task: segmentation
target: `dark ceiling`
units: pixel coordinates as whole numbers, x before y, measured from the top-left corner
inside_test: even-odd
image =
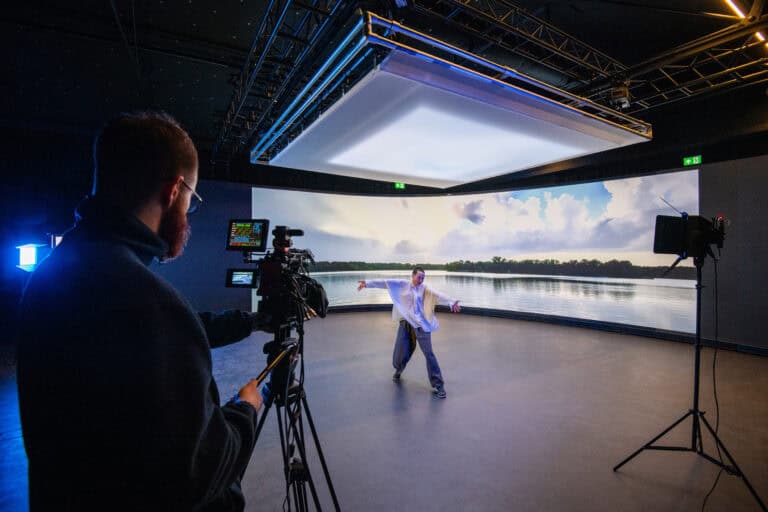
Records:
[[[514,178],[497,179],[481,187],[530,186],[567,180],[575,181],[651,170],[642,160],[660,159],[655,165],[665,165],[670,152],[709,146],[713,155],[724,147],[741,148],[742,154],[754,152],[766,130],[765,80],[768,76],[768,47],[755,41],[751,27],[767,25],[762,0],[741,0],[741,9],[756,15],[739,26],[724,0],[646,2],[583,0],[539,2],[527,1],[383,1],[341,2],[340,16],[362,7],[446,39],[606,105],[620,82],[628,86],[632,100],[625,110],[635,117],[654,123],[655,140],[644,149],[615,153],[529,171]],[[240,155],[249,144],[238,142],[226,156],[236,170],[212,165],[211,148],[216,146],[249,50],[267,9],[274,11],[287,2],[246,0],[223,2],[195,0],[146,2],[115,0],[110,1],[36,2],[4,9],[0,16],[4,61],[10,64],[3,87],[5,102],[0,125],[6,131],[42,138],[90,137],[103,121],[121,110],[162,109],[176,116],[192,135],[206,161],[200,166],[203,177],[313,189],[311,173],[287,172],[280,178],[250,175]],[[585,48],[610,61],[612,67],[602,74],[567,59],[578,51],[589,64]],[[312,12],[316,23],[334,2],[305,0],[291,4],[292,15]],[[729,29],[737,35],[728,41],[715,40],[712,34]],[[335,178],[338,189],[354,186],[353,180]],[[677,86],[664,82],[670,73],[677,77]],[[616,161],[634,161],[617,170]],[[699,45],[680,46],[701,38]],[[301,73],[296,74],[295,83],[301,85]],[[718,65],[714,72],[705,61]],[[532,27],[531,18],[542,24]]]

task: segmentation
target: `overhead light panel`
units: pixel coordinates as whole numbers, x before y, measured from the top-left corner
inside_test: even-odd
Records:
[[[348,33],[300,93],[256,143],[251,152],[251,162],[267,161],[271,165],[349,176],[445,188],[650,140],[650,125],[609,108],[571,94],[396,23],[368,13],[365,24],[359,22]],[[333,86],[357,69],[359,77],[354,86],[342,94],[320,114],[316,109],[333,91]],[[369,56],[386,51],[385,57],[377,62]]]

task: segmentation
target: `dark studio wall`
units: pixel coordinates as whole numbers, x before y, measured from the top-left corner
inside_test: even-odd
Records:
[[[196,188],[204,201],[201,210],[189,216],[192,233],[188,244],[182,256],[176,260],[163,264],[153,264],[152,268],[159,274],[171,282],[191,303],[199,311],[217,311],[227,309],[238,309],[251,310],[251,289],[230,288],[224,287],[227,268],[244,267],[242,253],[225,250],[228,222],[229,218],[251,218],[251,187],[247,185],[224,182],[201,180]]]
[[[765,330],[765,312],[768,305],[768,203],[765,195],[768,188],[768,155],[757,157],[726,161],[702,166],[700,170],[700,213],[708,218],[722,213],[730,222],[726,226],[726,236],[717,267],[717,298],[718,340],[748,347],[758,347],[765,353],[768,349],[768,335]],[[715,334],[715,268],[712,259],[707,257],[703,268],[702,313],[702,337],[713,339]]]

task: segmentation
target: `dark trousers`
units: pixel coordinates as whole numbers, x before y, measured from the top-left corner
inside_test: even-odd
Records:
[[[399,325],[395,342],[393,354],[393,365],[396,370],[402,372],[405,368],[413,353],[417,343],[425,357],[428,376],[431,384],[435,388],[440,389],[445,385],[442,377],[440,368],[436,357],[432,349],[431,337],[431,333],[425,331],[421,328],[414,328],[403,319]]]

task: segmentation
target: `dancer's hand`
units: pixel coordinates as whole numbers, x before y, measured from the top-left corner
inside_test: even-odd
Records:
[[[451,305],[451,311],[454,313],[459,313],[461,309],[461,308],[459,305],[459,301],[456,301],[455,303]]]
[[[358,285],[357,290],[359,291],[364,288],[366,287],[366,281],[364,280],[360,280]]]

